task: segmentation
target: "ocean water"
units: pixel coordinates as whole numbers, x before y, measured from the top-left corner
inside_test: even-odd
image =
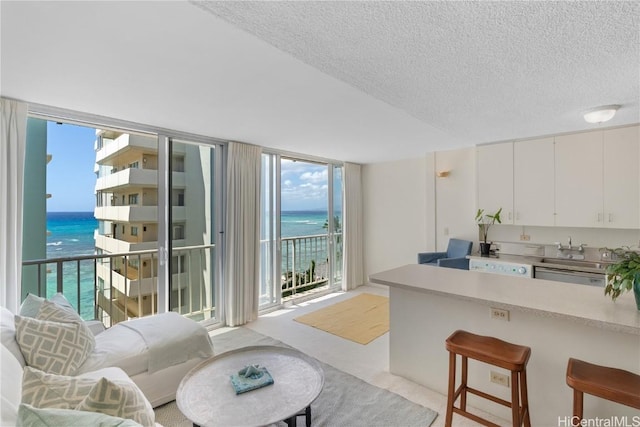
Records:
[[[94,232],[98,226],[98,222],[94,217],[93,212],[47,212],[47,230],[51,233],[47,238],[47,259],[71,257],[95,254]],[[80,311],[83,318],[90,319],[94,317],[93,309],[94,305],[94,268],[93,261],[81,261],[79,268],[76,262],[65,262],[63,269],[63,293],[77,309],[78,303],[78,273],[80,276]],[[281,232],[283,237],[292,237],[317,235],[326,233],[324,226],[328,218],[326,211],[289,211],[281,212]],[[56,292],[57,264],[49,264],[47,278],[47,295],[51,296]]]
[[[50,233],[47,237],[47,259],[71,257],[95,254],[94,230],[98,228],[98,222],[94,217],[93,212],[47,212],[47,229]],[[95,299],[94,292],[94,264],[91,260],[78,263],[74,262],[66,262],[63,266],[63,292],[75,308],[78,309],[78,273],[80,278],[80,313],[83,318],[88,319],[94,318],[93,308]],[[47,264],[47,297],[55,294],[57,290],[57,264]]]
[[[314,210],[312,211],[285,211],[281,212],[281,231],[282,237],[291,237],[315,235],[322,234],[326,234],[327,230],[323,227],[328,219],[327,212],[325,211],[320,211]]]

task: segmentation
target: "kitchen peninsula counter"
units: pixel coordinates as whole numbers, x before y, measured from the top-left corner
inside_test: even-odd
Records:
[[[571,415],[572,393],[565,380],[567,361],[571,357],[640,374],[640,317],[632,293],[622,294],[614,304],[601,288],[575,284],[413,264],[374,274],[369,279],[371,283],[389,286],[390,306],[389,371],[447,395],[448,356],[444,344],[445,339],[458,328],[478,334],[492,336],[514,343],[531,347],[532,355],[527,369],[528,375],[532,426],[561,425],[562,418]],[[509,400],[509,388],[489,382],[491,371],[507,373],[501,369],[470,361],[469,382],[472,386]],[[585,417],[640,416],[639,411],[585,395]],[[508,409],[474,397],[469,404],[506,419],[510,418]],[[492,317],[493,308],[504,310],[504,317]]]
[[[614,304],[609,296],[605,296],[603,288],[575,284],[528,278],[507,276],[454,269],[440,268],[422,264],[413,264],[371,275],[369,279],[371,283],[381,284],[389,287],[448,296],[452,298],[472,301],[493,307],[526,311],[540,316],[557,317],[604,329],[640,335],[640,312],[637,310],[632,292],[624,293]]]

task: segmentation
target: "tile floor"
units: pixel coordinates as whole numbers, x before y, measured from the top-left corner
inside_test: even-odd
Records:
[[[364,292],[388,296],[388,287],[373,285],[363,285],[352,291],[334,293],[262,315],[256,321],[244,326],[257,332],[270,336],[296,348],[322,361],[362,379],[374,385],[394,392],[414,402],[437,411],[439,415],[431,426],[436,427],[443,427],[446,410],[446,396],[388,372],[389,358],[389,334],[387,333],[366,345],[359,344],[294,321],[293,318],[349,298],[359,293]],[[478,426],[479,424],[454,414],[453,425],[457,427]],[[509,421],[477,411],[475,412],[502,426],[510,425]],[[212,334],[219,333],[226,328],[222,328],[212,332]]]

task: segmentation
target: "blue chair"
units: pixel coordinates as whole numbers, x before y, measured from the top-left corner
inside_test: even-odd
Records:
[[[471,254],[473,243],[472,241],[450,238],[446,252],[427,252],[418,254],[418,264],[425,264],[436,265],[442,267],[453,268],[467,270],[469,269],[469,261],[466,257]]]

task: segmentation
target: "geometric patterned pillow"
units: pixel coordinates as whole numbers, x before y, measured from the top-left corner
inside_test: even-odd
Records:
[[[83,401],[77,405],[75,409],[83,411],[97,412],[113,416],[127,419],[131,419],[145,426],[153,426],[155,423],[155,414],[151,405],[142,392],[133,384],[121,382],[114,382],[102,377],[95,385]]]
[[[57,303],[45,300],[41,305],[35,318],[39,320],[44,320],[56,322],[69,323],[75,322],[80,324],[81,328],[85,334],[90,335],[93,342],[92,349],[95,348],[95,342],[94,335],[88,325],[71,306],[62,306]]]
[[[27,317],[15,316],[16,332],[16,340],[28,366],[31,366],[46,372],[62,375],[73,375],[88,357],[95,347],[95,340],[93,334],[85,329],[81,323],[62,323],[29,318]]]
[[[89,393],[98,380],[90,378],[75,377],[50,374],[27,366],[24,370],[22,380],[22,403],[30,405],[37,408],[47,408],[74,409]]]
[[[80,316],[75,310],[64,307],[50,301],[45,300],[41,305],[35,318],[41,320],[45,320],[68,323],[73,322],[84,322]]]

